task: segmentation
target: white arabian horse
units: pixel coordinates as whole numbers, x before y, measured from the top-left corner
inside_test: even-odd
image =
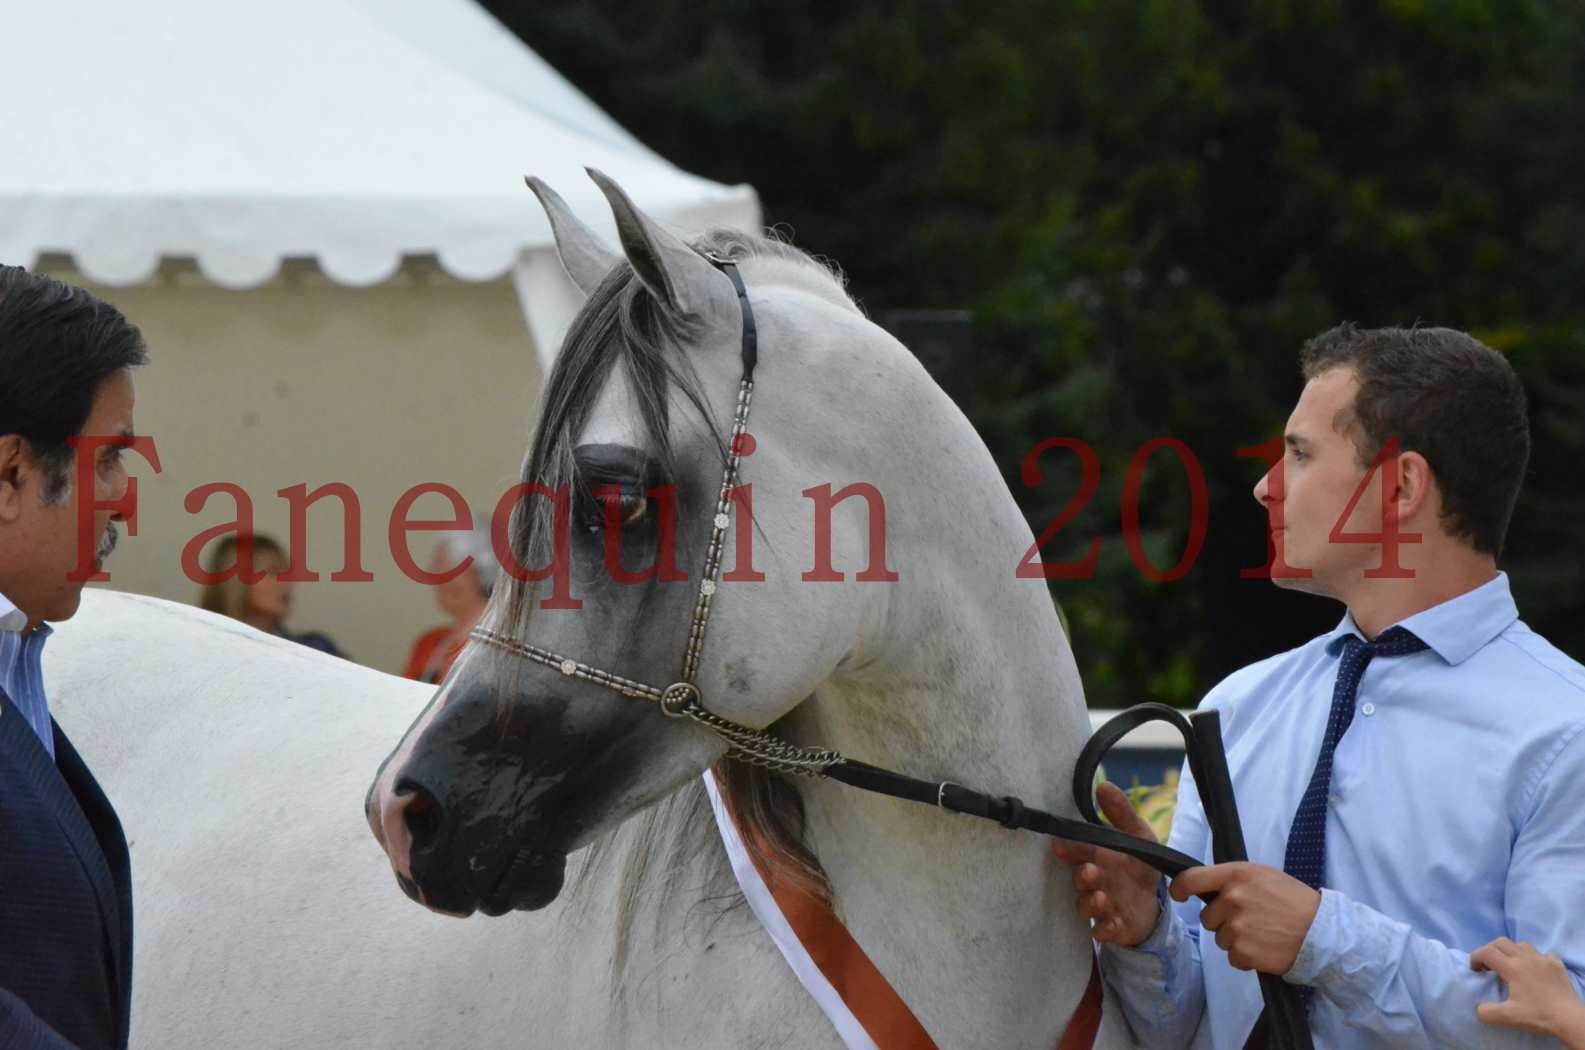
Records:
[[[48,672],[57,710],[120,808],[132,839],[137,911],[134,1042],[157,1047],[839,1047],[839,1037],[736,893],[700,777],[710,766],[752,833],[785,848],[795,868],[826,888],[844,923],[940,1047],[1054,1047],[1091,975],[1089,926],[1073,912],[1070,876],[1039,837],[815,779],[791,778],[723,763],[726,744],[697,724],[475,642],[420,714],[427,689],[328,659],[180,606],[101,593],[52,642]],[[1043,582],[1014,579],[1032,535],[981,440],[907,350],[866,320],[829,271],[784,244],[717,231],[697,247],[736,262],[757,319],[759,358],[742,484],[752,484],[752,521],[737,508],[696,678],[703,704],[720,716],[904,772],[1019,795],[1032,805],[1072,815],[1068,784],[1088,727],[1075,665]],[[520,505],[509,537],[520,565],[544,566],[560,540],[566,577],[499,588],[485,620],[490,629],[643,682],[674,682],[698,589],[739,381],[742,315],[733,286],[713,264],[644,217],[615,185],[599,179],[614,209],[626,259],[606,250],[541,186],[567,269],[590,296],[558,358],[524,480],[571,481],[570,533],[556,535],[559,509],[547,498]],[[606,542],[627,572],[653,563],[674,509],[679,580],[621,584],[603,561]],[[884,545],[869,525],[879,506],[847,498],[822,530],[809,489],[867,483],[884,501]],[[1096,1047],[1128,1045],[1117,1011],[1108,1004]],[[386,868],[358,813],[374,767],[367,814],[390,861]],[[533,608],[560,587],[582,603],[578,610]],[[392,882],[442,913],[508,915],[462,921],[413,907]],[[751,527],[753,583],[740,557]]]

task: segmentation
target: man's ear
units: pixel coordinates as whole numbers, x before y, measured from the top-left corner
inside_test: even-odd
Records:
[[[1440,511],[1440,495],[1435,477],[1426,458],[1417,451],[1401,452],[1396,459],[1396,503],[1399,522],[1406,521],[1427,508]]]
[[[16,520],[22,509],[23,489],[28,473],[34,469],[28,444],[19,434],[0,435],[0,523],[10,523]]]

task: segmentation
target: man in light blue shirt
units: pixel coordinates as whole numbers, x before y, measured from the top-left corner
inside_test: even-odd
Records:
[[[1308,343],[1301,358],[1307,385],[1287,426],[1285,458],[1255,488],[1272,527],[1274,582],[1341,600],[1348,609],[1335,631],[1231,675],[1202,702],[1219,712],[1251,862],[1194,868],[1173,881],[1168,902],[1154,870],[1114,853],[1063,844],[1057,853],[1074,865],[1080,912],[1093,918],[1108,987],[1142,1047],[1242,1048],[1262,1009],[1256,971],[1308,987],[1308,1017],[1317,1048],[1556,1047],[1550,1038],[1480,1025],[1475,1007],[1502,997],[1497,977],[1470,968],[1469,952],[1503,935],[1558,953],[1580,986],[1585,957],[1585,670],[1522,624],[1497,560],[1529,455],[1523,391],[1505,359],[1464,334],[1440,329],[1360,331],[1344,325]],[[1192,778],[1185,769],[1170,845],[1197,857],[1211,856],[1210,835]],[[1149,834],[1114,788],[1100,798],[1111,820],[1136,834]],[[1220,894],[1210,906],[1195,895]]]

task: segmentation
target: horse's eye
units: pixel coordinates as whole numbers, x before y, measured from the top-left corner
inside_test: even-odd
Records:
[[[607,522],[613,519],[625,527],[642,521],[649,513],[650,501],[644,493],[623,487],[607,486],[593,494],[591,512],[582,524],[590,532],[598,532],[605,528]]]

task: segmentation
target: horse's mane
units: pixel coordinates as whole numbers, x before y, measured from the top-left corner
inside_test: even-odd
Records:
[[[697,372],[684,348],[695,333],[691,321],[674,316],[658,303],[624,260],[595,289],[570,326],[546,384],[539,423],[520,480],[575,492],[582,484],[572,452],[600,393],[615,368],[621,368],[637,402],[641,435],[669,485],[678,477],[678,462],[669,433],[671,394],[678,391],[710,430],[724,470],[726,438],[713,427]],[[723,799],[756,863],[830,904],[832,892],[828,877],[805,840],[805,815],[801,797],[786,776],[722,758],[712,769]],[[715,831],[705,790],[697,781],[635,817],[632,846],[619,874],[619,911],[613,973],[621,974],[628,952],[631,929],[650,871],[676,872],[714,841]],[[740,262],[762,258],[786,264],[848,301],[840,273],[784,241],[727,229],[713,229],[692,243],[695,249]],[[554,509],[547,499],[518,502],[511,521],[511,545],[519,565],[548,565],[552,551]],[[518,638],[527,637],[534,604],[534,589],[511,577],[504,596],[504,622]],[[702,899],[741,904],[723,852],[715,850],[716,864],[701,890]],[[575,894],[616,857],[615,835],[594,843],[574,885]],[[652,902],[659,903],[678,888],[675,879],[661,877]],[[504,681],[498,697],[499,718],[510,719],[511,698]],[[678,515],[704,513],[679,502]],[[656,854],[669,841],[674,855]],[[641,602],[649,602],[654,590],[646,586]]]

